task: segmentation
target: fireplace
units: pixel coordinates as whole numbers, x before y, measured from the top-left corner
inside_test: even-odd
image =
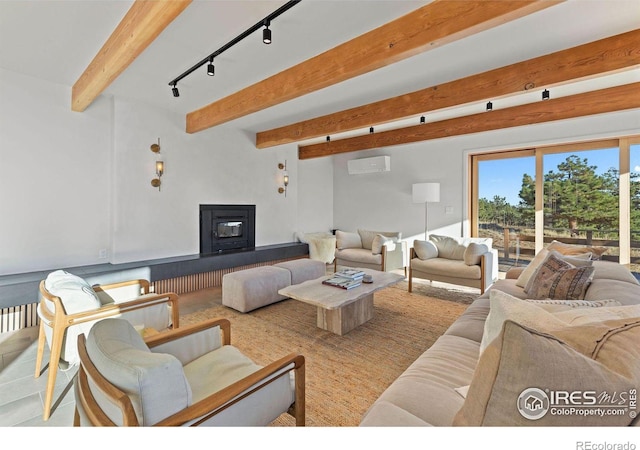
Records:
[[[226,251],[237,250],[255,247],[255,205],[200,205],[200,254],[220,253]]]

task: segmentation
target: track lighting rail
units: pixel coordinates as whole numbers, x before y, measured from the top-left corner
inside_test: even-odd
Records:
[[[175,97],[177,97],[177,83],[204,65],[213,62],[213,59],[262,27],[269,27],[272,20],[273,20],[300,2],[302,0],[290,0],[285,4],[245,31],[209,55],[204,58],[180,75],[169,82]]]

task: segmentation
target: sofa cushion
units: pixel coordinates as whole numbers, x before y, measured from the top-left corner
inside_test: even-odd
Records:
[[[476,265],[480,264],[481,260],[481,256],[489,251],[488,245],[470,242],[466,248],[463,257],[465,264],[470,265]]]
[[[438,257],[438,249],[434,242],[430,241],[420,240],[414,240],[413,246],[415,251],[416,256],[420,259],[424,260]]]
[[[601,307],[573,308],[555,312],[548,311],[532,302],[524,301],[498,290],[492,290],[490,297],[490,310],[485,323],[484,332],[480,346],[481,354],[499,334],[505,321],[512,320],[522,325],[535,328],[545,332],[570,326],[610,320],[640,317],[640,304],[628,306],[610,306],[603,302]]]
[[[360,236],[358,233],[354,233],[336,230],[336,246],[338,249],[353,248],[362,248],[362,244]]]
[[[640,338],[640,317],[636,324],[622,330],[619,323],[613,325],[605,332],[604,345],[590,357],[586,357],[558,338],[510,320],[506,321],[498,338],[482,353],[465,401],[453,421],[453,425],[480,426],[623,426],[631,424],[632,419],[629,414],[603,416],[571,413],[570,409],[563,409],[567,414],[551,414],[546,392],[553,391],[577,392],[582,391],[595,391],[599,393],[627,393],[636,388],[640,378],[640,354],[637,346],[632,345]],[[563,332],[565,338],[570,337],[572,341],[581,342],[584,337],[584,328]],[[542,403],[537,409],[528,407],[525,400],[532,400]]]
[[[593,279],[585,295],[585,300],[593,301],[605,298],[615,299],[624,305],[633,305],[639,303],[640,295],[640,285],[622,282],[617,280],[597,279]],[[599,271],[596,268],[596,273]]]
[[[640,285],[639,281],[635,277],[625,266],[614,262],[606,261],[593,261],[592,263],[596,270],[593,279],[595,280],[600,279],[622,281],[636,285]]]
[[[392,251],[395,250],[395,242],[393,238],[388,237],[381,234],[377,234],[374,238],[372,242],[371,250],[372,254],[377,255],[382,253],[383,246],[387,247],[388,251]]]
[[[454,389],[470,384],[477,359],[478,343],[467,339],[451,335],[443,335],[424,353],[413,362],[383,393],[365,415],[361,423],[362,426],[406,426],[406,417],[415,417],[421,419],[422,424],[417,420],[413,420],[408,424],[440,426],[450,426],[456,413],[462,406],[464,399]]]
[[[488,298],[477,298],[472,303],[452,325],[446,330],[444,334],[457,336],[472,340],[479,343],[482,341],[485,323],[490,310],[490,303]]]
[[[414,257],[411,261],[411,269],[418,272],[422,271],[430,274],[446,276],[452,278],[477,279],[478,281],[481,277],[481,269],[479,265],[468,266],[461,260],[457,260],[441,258],[434,258],[423,260]]]
[[[357,232],[361,238],[362,248],[364,248],[372,250],[373,246],[373,242],[375,238],[378,234],[387,237],[394,239],[396,242],[400,241],[402,236],[401,232],[375,231],[366,230],[358,229]]]
[[[591,259],[596,260],[600,258],[602,254],[606,253],[607,247],[570,244],[563,243],[554,239],[547,247],[548,250],[554,250],[564,255],[578,255],[586,253],[591,253]]]

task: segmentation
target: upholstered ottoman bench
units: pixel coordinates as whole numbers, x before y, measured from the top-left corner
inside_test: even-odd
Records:
[[[229,273],[224,275],[222,281],[222,304],[241,312],[248,312],[258,308],[264,306],[280,301],[287,298],[278,294],[278,290],[291,285],[291,274],[287,269],[271,266],[263,266]]]
[[[291,273],[291,284],[293,285],[301,283],[308,280],[316,279],[322,276],[326,275],[326,264],[321,261],[309,259],[298,259],[275,264],[273,266],[286,269]]]
[[[268,266],[264,266],[232,272],[224,275],[222,281],[222,304],[241,312],[247,312],[288,298],[278,294],[278,290],[293,284],[298,284],[304,281],[318,278],[326,274],[326,266],[324,262],[308,259],[299,259]]]

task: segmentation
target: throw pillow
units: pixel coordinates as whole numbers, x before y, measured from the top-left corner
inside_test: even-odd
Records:
[[[605,247],[599,246],[595,246],[567,244],[556,240],[554,240],[546,247],[550,250],[555,250],[564,255],[575,255],[587,253],[592,253],[592,259],[596,260],[600,258],[608,249]]]
[[[639,349],[630,342],[640,340],[640,326],[630,326],[623,333],[617,323],[607,335],[603,349],[598,351],[594,358],[586,357],[556,337],[508,320],[497,339],[484,351],[479,360],[465,401],[452,422],[455,426],[629,426],[633,420],[630,414],[616,415],[577,414],[562,402],[551,403],[548,392],[576,392],[593,391],[610,395],[625,393],[637,388],[640,381]],[[582,330],[575,330],[570,337],[576,341],[581,341]],[[552,413],[551,406],[559,410],[564,414]],[[625,350],[625,346],[636,347],[629,351]],[[530,401],[536,402],[535,407],[531,407]]]
[[[344,232],[345,231],[336,230],[336,245],[338,249],[353,248],[363,248],[360,236],[358,233]]]
[[[465,250],[463,259],[464,259],[465,264],[471,266],[480,264],[481,260],[481,256],[489,251],[488,245],[472,242],[468,244]]]
[[[418,240],[414,240],[413,246],[417,257],[422,260],[425,260],[438,257],[438,249],[434,243],[430,241]]]
[[[466,249],[466,246],[461,245],[457,239],[447,236],[430,234],[429,239],[435,244],[438,249],[438,254],[440,258],[442,258],[462,261],[464,258],[464,253]]]
[[[357,232],[361,238],[361,242],[362,248],[368,249],[372,249],[373,243],[374,238],[375,239],[376,235],[380,234],[386,237],[392,238],[396,238],[396,241],[400,240],[402,236],[400,232],[373,231],[367,230],[358,229]]]
[[[580,300],[584,299],[586,291],[593,277],[595,269],[592,267],[579,267],[575,268],[565,269],[553,274],[538,272],[533,280],[533,285],[527,293],[533,299],[557,299]]]
[[[619,301],[611,299],[596,301],[579,300],[551,299],[539,300],[527,299],[526,301],[551,312],[556,312],[568,310],[573,308],[594,307],[617,306],[623,306]]]
[[[512,320],[522,325],[534,328],[544,332],[551,330],[561,329],[568,326],[577,326],[605,321],[640,317],[640,305],[610,306],[571,308],[566,310],[554,312],[548,311],[540,307],[534,302],[525,301],[493,288],[490,292],[490,311],[485,321],[484,331],[480,346],[481,354],[499,334],[506,320]]]
[[[524,289],[525,294],[530,294],[530,292],[533,288],[536,282],[549,276],[557,273],[562,270],[576,267],[570,263],[565,261],[549,251],[544,259],[535,270],[528,281]],[[534,296],[529,298],[535,298]]]
[[[95,310],[101,307],[101,302],[93,289],[84,279],[63,270],[57,270],[49,274],[45,280],[45,288],[52,294],[60,298],[67,314],[72,314],[85,311]]]
[[[548,251],[545,247],[541,251],[536,254],[534,258],[526,267],[519,276],[515,283],[517,287],[525,288],[528,282],[534,273],[541,263],[545,260],[548,255]]]
[[[391,251],[395,250],[395,246],[394,239],[385,236],[381,234],[377,234],[373,240],[371,249],[373,255],[382,254],[382,246],[387,246],[387,250]]]

